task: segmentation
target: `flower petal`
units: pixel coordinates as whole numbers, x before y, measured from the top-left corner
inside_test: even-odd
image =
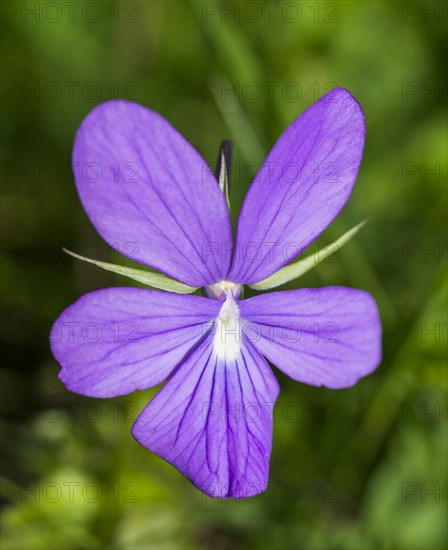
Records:
[[[362,377],[372,372],[378,365],[381,359],[381,324],[377,307],[371,295],[363,291],[340,287],[329,287],[318,289],[304,289],[264,294],[239,302],[240,315],[247,323],[244,332],[254,345],[267,359],[293,379],[308,384],[318,386],[322,385],[334,389],[352,386]]]
[[[266,490],[272,437],[272,411],[278,392],[278,384],[272,372],[265,361],[251,345],[243,346],[241,355],[235,360],[224,362],[218,359],[213,350],[213,338],[210,337],[193,353],[140,415],[132,429],[133,436],[144,446],[172,464],[187,477],[202,491],[210,496],[240,498],[252,496]]]
[[[82,297],[62,313],[53,326],[50,339],[53,354],[62,367],[60,378],[68,389],[84,395],[95,397],[109,397],[127,394],[135,390],[148,388],[164,381],[184,358],[205,336],[212,320],[218,315],[220,303],[203,297],[171,294],[159,291],[133,288],[111,288],[92,292]]]
[[[231,224],[225,199],[214,176],[203,159],[187,141],[161,116],[139,105],[122,101],[106,102],[94,109],[83,122],[77,134],[73,154],[73,166],[78,193],[89,218],[103,238],[113,247],[134,260],[148,265],[194,287],[199,287],[214,283],[224,278],[228,271],[232,244]]]
[[[300,254],[333,220],[348,200],[358,172],[364,144],[365,122],[361,107],[348,91],[335,88],[307,110],[289,126],[272,149],[248,191],[239,219],[234,259],[228,280],[251,285],[265,279]]]

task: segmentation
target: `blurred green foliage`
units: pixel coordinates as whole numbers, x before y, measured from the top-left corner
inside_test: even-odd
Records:
[[[446,3],[440,2],[361,1],[275,2],[126,1],[114,2],[2,2],[2,363],[2,445],[3,549],[199,548],[230,549],[442,549],[447,543],[447,328],[446,297],[447,219]],[[384,359],[377,372],[346,391],[329,391],[292,382],[276,371],[283,389],[276,410],[269,491],[246,501],[215,501],[202,495],[173,468],[138,445],[129,434],[132,422],[155,390],[109,401],[91,400],[69,393],[57,379],[58,367],[48,350],[48,330],[58,313],[82,294],[93,289],[130,283],[62,254],[62,245],[107,261],[112,255],[90,224],[77,198],[69,165],[74,134],[82,119],[99,102],[116,97],[131,98],[163,114],[213,165],[221,139],[230,138],[234,144],[231,202],[236,215],[256,168],[284,128],[331,85],[347,87],[363,105],[367,120],[367,140],[362,167],[350,203],[318,242],[329,243],[365,217],[371,221],[332,261],[325,261],[295,284],[299,286],[347,285],[368,290],[377,298],[384,325]]]

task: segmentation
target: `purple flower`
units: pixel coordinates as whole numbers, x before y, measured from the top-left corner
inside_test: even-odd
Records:
[[[234,245],[226,197],[206,163],[186,140],[161,116],[134,103],[110,102],[97,107],[86,117],[77,134],[73,156],[75,181],[83,205],[96,229],[112,247],[176,280],[138,270],[128,270],[128,276],[180,293],[128,287],[98,290],[85,295],[63,312],[51,331],[52,352],[62,367],[60,378],[68,389],[84,395],[103,398],[123,395],[168,381],[142,412],[131,430],[134,437],[144,446],[172,464],[204,492],[215,497],[247,497],[263,491],[267,486],[272,434],[272,412],[280,388],[267,360],[298,382],[335,389],[351,386],[378,366],[381,353],[381,325],[374,299],[364,291],[338,287],[281,291],[241,300],[242,284],[261,289],[271,288],[310,268],[306,258],[284,268],[328,226],[348,200],[358,172],[364,144],[365,124],[361,107],[346,89],[334,89],[295,120],[276,143],[249,189],[239,219]],[[206,296],[186,295],[204,287]]]

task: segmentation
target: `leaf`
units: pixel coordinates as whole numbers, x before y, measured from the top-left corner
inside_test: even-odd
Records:
[[[158,273],[148,272],[138,269],[100,261],[85,257],[63,248],[64,252],[78,259],[97,266],[108,271],[127,277],[144,284],[152,287],[170,292],[174,292],[184,294],[190,294],[197,290],[197,289]]]
[[[284,267],[269,277],[249,287],[258,290],[265,290],[279,286],[284,284],[301,276],[337,251],[357,233],[365,224],[368,220],[364,220],[344,234],[334,242],[327,245],[324,249],[298,261]]]

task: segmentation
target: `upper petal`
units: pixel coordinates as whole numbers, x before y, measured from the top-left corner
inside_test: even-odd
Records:
[[[214,497],[248,497],[264,491],[267,485],[272,436],[272,410],[278,394],[278,383],[266,362],[250,344],[242,347],[241,355],[233,360],[221,361],[213,351],[213,338],[211,337],[196,349],[140,415],[131,432],[140,443],[172,464],[194,483],[203,492]]]
[[[53,326],[50,339],[53,354],[62,367],[60,378],[69,389],[83,395],[98,397],[112,397],[157,385],[167,378],[175,368],[205,336],[210,326],[210,321],[216,317],[220,307],[219,303],[206,298],[173,294],[159,291],[133,288],[110,288],[89,293],[64,310]]]
[[[362,377],[372,372],[381,361],[381,322],[375,301],[368,292],[340,287],[328,287],[319,289],[304,289],[264,294],[239,302],[241,316],[247,323],[244,332],[254,345],[267,359],[293,379],[312,385],[337,389],[353,385]]]
[[[340,211],[349,197],[357,175],[362,156],[365,133],[365,121],[361,107],[349,92],[343,89],[334,89],[309,108],[289,126],[272,149],[248,191],[239,219],[234,260],[228,279],[238,283],[253,284],[269,276],[301,253],[324,230]]]
[[[78,193],[89,218],[103,238],[113,247],[134,260],[144,263],[192,286],[199,287],[214,283],[224,278],[228,271],[232,244],[231,225],[225,200],[216,180],[205,162],[192,146],[161,116],[137,104],[122,101],[106,102],[96,108],[86,117],[77,133],[73,154],[73,166]]]

